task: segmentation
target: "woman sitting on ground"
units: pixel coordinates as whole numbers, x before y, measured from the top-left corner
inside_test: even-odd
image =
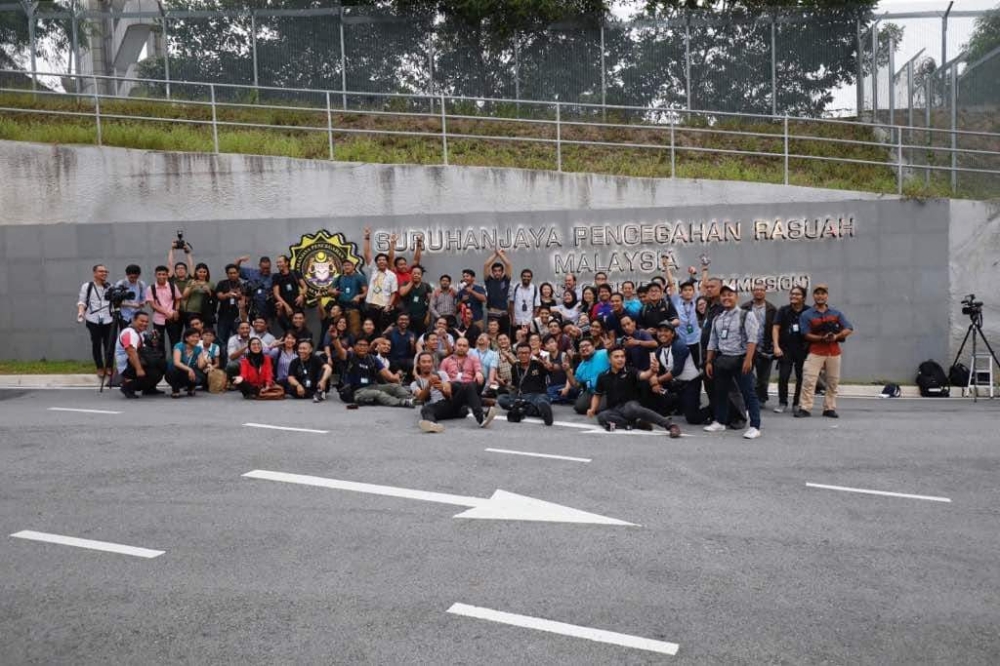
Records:
[[[172,365],[166,373],[166,379],[172,389],[171,398],[181,398],[181,390],[186,390],[189,397],[193,396],[198,385],[204,386],[206,378],[205,371],[208,364],[208,357],[204,350],[199,345],[201,336],[199,332],[191,327],[184,331],[182,342],[178,342],[173,348],[172,355]]]
[[[286,392],[289,392],[288,379],[288,375],[291,362],[295,360],[298,356],[297,347],[297,338],[294,332],[290,331],[284,334],[281,346],[272,349],[270,355],[273,360],[272,366],[274,370],[274,376],[275,382],[281,386]]]
[[[262,390],[272,388],[275,384],[271,361],[270,357],[264,353],[263,344],[259,337],[250,339],[247,354],[241,359],[239,376],[234,379],[233,383],[243,394],[244,398],[249,399],[257,397]]]

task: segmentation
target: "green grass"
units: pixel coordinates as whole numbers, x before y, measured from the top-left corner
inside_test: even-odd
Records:
[[[89,362],[66,360],[52,360],[41,359],[36,361],[26,361],[0,360],[0,375],[33,375],[56,374],[96,374],[93,362]]]
[[[784,175],[782,124],[758,120],[727,119],[711,125],[704,123],[676,127],[673,175],[688,178],[783,183]],[[443,163],[440,117],[376,116],[334,111],[334,159],[341,161],[432,165]],[[642,148],[607,146],[563,145],[562,171],[650,177],[672,176],[669,129],[636,123],[618,116],[607,121],[629,125],[611,128],[588,125],[563,125],[562,140],[656,145]],[[281,129],[218,127],[219,152],[330,160],[326,109],[285,110],[219,106],[218,121],[278,125]],[[137,98],[101,102],[102,116],[132,116],[128,119],[102,119],[102,145],[163,151],[213,152],[212,128],[208,124],[178,124],[134,119],[138,116],[211,121],[211,108],[189,102],[156,102]],[[803,139],[790,140],[791,153],[878,162],[870,165],[791,158],[789,183],[795,185],[887,193],[897,192],[896,172],[887,148]],[[556,169],[557,159],[555,145],[528,142],[449,137],[449,163],[455,165]],[[0,139],[60,144],[97,144],[97,130],[93,118],[6,112],[0,118]],[[448,119],[448,132],[456,134],[555,139],[555,124],[526,124],[506,120]],[[93,114],[92,100],[24,94],[1,94],[0,106]],[[864,125],[790,122],[790,135],[872,142],[871,130]],[[937,174],[926,186],[922,177],[906,181],[904,193],[913,197],[952,196],[945,174]],[[434,136],[376,135],[365,130],[381,130],[428,133]],[[754,156],[698,152],[705,148],[758,152]],[[747,136],[719,133],[738,130],[762,135]],[[513,109],[499,109],[503,116],[515,115]],[[473,115],[480,113],[474,108],[461,111]],[[563,120],[580,120],[566,114]]]

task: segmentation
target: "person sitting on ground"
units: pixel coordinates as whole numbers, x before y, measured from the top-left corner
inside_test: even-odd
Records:
[[[579,351],[580,361],[575,368],[570,368],[567,372],[568,383],[580,393],[574,404],[574,411],[582,415],[587,413],[591,405],[591,400],[596,391],[596,384],[599,377],[610,368],[607,350],[595,348],[593,341],[588,338],[582,338],[579,344]],[[599,404],[598,410],[604,409],[604,404]]]
[[[493,405],[484,413],[482,403],[478,392],[473,384],[464,382],[451,382],[444,371],[434,371],[433,360],[429,353],[423,352],[417,356],[417,373],[411,386],[411,390],[416,400],[423,403],[420,420],[417,426],[425,433],[441,433],[445,429],[437,421],[451,419],[463,419],[471,412],[481,428],[488,427],[497,414],[497,408]]]
[[[499,361],[499,357],[496,351],[490,349],[490,337],[485,333],[479,335],[476,343],[476,347],[468,352],[473,356],[479,360],[485,380],[484,385],[484,392],[489,391],[495,393],[497,386],[497,372]]]
[[[269,389],[275,385],[273,370],[271,359],[264,351],[264,346],[259,338],[253,338],[249,341],[247,353],[240,361],[240,373],[232,382],[238,388],[246,399],[256,398],[262,390]]]
[[[413,359],[416,352],[415,342],[417,337],[410,328],[411,316],[405,312],[398,315],[394,326],[389,327],[384,333],[384,337],[389,340],[390,346],[387,355],[391,372],[399,372],[403,377],[413,372]]]
[[[248,351],[251,339],[251,328],[249,323],[245,322],[240,322],[237,327],[237,333],[228,339],[227,348],[227,358],[226,373],[230,380],[234,379],[240,372],[241,366],[241,361],[246,355]]]
[[[288,392],[293,398],[307,399],[312,398],[314,403],[322,402],[326,397],[332,372],[331,367],[314,354],[311,341],[305,340],[300,340],[297,347],[298,355],[290,364],[287,378],[288,384]]]
[[[446,358],[441,362],[440,371],[444,373],[452,383],[472,384],[477,394],[481,391],[485,378],[483,374],[481,364],[477,357],[469,353],[470,349],[468,339],[460,338],[456,341],[454,354]]]
[[[548,354],[548,359],[551,365],[547,394],[552,404],[573,404],[577,396],[577,392],[569,382],[568,377],[568,372],[571,366],[571,358],[570,353],[559,351],[557,339],[549,334],[544,340],[543,344]]]
[[[599,424],[609,431],[617,427],[631,428],[641,421],[661,426],[668,432],[671,438],[680,437],[680,428],[669,419],[641,405],[639,400],[642,384],[648,382],[653,375],[652,370],[640,372],[633,368],[626,367],[626,358],[625,349],[613,348],[609,354],[611,368],[598,378],[596,390],[591,399],[591,405],[587,413],[588,418],[596,416]],[[602,396],[606,401],[606,408],[600,409],[600,403]]]
[[[172,390],[171,398],[181,398],[181,390],[186,390],[188,396],[194,396],[196,387],[200,385],[204,386],[206,381],[207,356],[199,346],[200,336],[196,330],[189,328],[183,332],[183,340],[174,345],[172,352],[172,364],[166,374],[166,379]]]
[[[356,341],[354,349],[349,352],[343,346],[338,338],[333,338],[333,344],[338,358],[345,362],[340,397],[346,404],[369,404],[412,408],[414,404],[411,394],[399,384],[393,382],[394,377],[385,365],[371,354],[368,341],[362,337]],[[386,383],[377,383],[380,378]]]
[[[298,358],[298,342],[293,332],[289,331],[282,336],[282,346],[271,351],[272,365],[274,369],[275,383],[281,386],[287,393],[291,392],[288,380],[289,373],[292,362]]]
[[[200,340],[198,344],[199,349],[204,355],[206,359],[205,373],[213,369],[218,369],[220,366],[221,351],[219,346],[216,342],[216,336],[214,328],[206,328],[200,332]],[[194,326],[190,326],[191,330],[198,331]]]
[[[553,424],[553,415],[546,388],[549,372],[545,362],[533,358],[530,346],[526,343],[520,343],[517,348],[517,364],[512,366],[511,371],[512,375],[510,393],[499,395],[498,402],[501,407],[508,411],[508,421],[517,422],[524,416],[540,416],[548,427]]]

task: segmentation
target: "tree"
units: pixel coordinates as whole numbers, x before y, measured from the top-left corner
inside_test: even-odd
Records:
[[[60,60],[59,54],[67,51],[70,39],[71,28],[68,20],[47,19],[45,15],[67,10],[71,4],[70,0],[62,0],[58,2],[51,0],[41,0],[34,11],[36,16],[35,25],[36,55],[51,62]],[[21,5],[26,9],[22,12],[8,11],[0,11],[0,68],[9,69],[30,68],[30,39],[28,27],[28,2],[21,0]],[[83,34],[78,36],[82,43]]]
[[[966,54],[968,63],[974,63],[984,57],[993,50],[1000,46],[1000,6],[976,19],[973,31],[968,42],[962,47]]]

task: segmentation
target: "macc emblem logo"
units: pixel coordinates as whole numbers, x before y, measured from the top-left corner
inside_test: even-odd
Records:
[[[347,241],[343,233],[332,234],[324,229],[312,234],[302,235],[299,243],[289,247],[291,268],[301,274],[307,286],[306,305],[314,306],[321,301],[324,306],[333,298],[332,289],[334,281],[341,273],[343,263],[347,261],[353,262],[360,270],[362,262],[355,243]]]

